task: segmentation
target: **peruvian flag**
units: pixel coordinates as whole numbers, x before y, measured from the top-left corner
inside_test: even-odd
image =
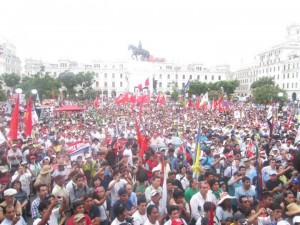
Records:
[[[199,110],[200,109],[201,97],[202,96],[198,96],[196,104],[196,109]]]
[[[165,103],[165,99],[166,101],[165,96],[164,94],[163,96],[161,96],[159,101],[161,105],[164,105]]]
[[[155,100],[155,103],[159,103],[160,101],[161,96],[159,95],[158,95]]]
[[[27,136],[31,136],[32,130],[32,100],[31,95],[28,100],[26,111],[25,117],[24,117],[25,133]]]
[[[96,96],[94,102],[93,101],[93,106],[96,108],[98,108],[100,104],[99,105],[99,101],[98,96]]]
[[[217,103],[217,107],[219,111],[223,111],[223,107],[222,102],[223,104],[222,96],[220,95],[218,100]]]
[[[145,87],[149,86],[149,78],[147,78],[145,82]]]
[[[10,128],[8,136],[11,140],[17,139],[18,132],[18,128],[19,112],[19,94],[16,100],[15,105],[13,110],[12,115],[10,122]]]

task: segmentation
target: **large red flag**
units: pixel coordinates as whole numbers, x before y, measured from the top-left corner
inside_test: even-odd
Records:
[[[160,99],[160,105],[164,105],[165,103],[165,99],[166,101],[165,96],[164,94]]]
[[[18,129],[19,112],[19,95],[16,100],[16,102],[13,110],[11,119],[10,124],[10,130],[8,136],[11,140],[17,139]]]
[[[96,95],[93,105],[95,108],[98,108],[100,104],[99,103],[98,95],[97,97]]]
[[[196,104],[196,109],[199,110],[200,109],[201,97],[202,96],[198,96]]]
[[[149,86],[149,78],[147,78],[145,82],[145,85],[146,87]]]
[[[25,133],[27,136],[31,136],[32,130],[32,100],[31,95],[28,100],[27,105],[26,112],[24,120],[25,129]]]
[[[137,87],[139,90],[140,91],[142,91],[142,84],[139,84]]]

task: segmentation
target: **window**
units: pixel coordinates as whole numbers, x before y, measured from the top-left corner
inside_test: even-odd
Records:
[[[115,82],[112,82],[112,87],[115,87]]]
[[[193,80],[191,79],[193,79],[191,74],[189,79]]]
[[[287,90],[289,87],[289,83],[287,83]]]
[[[99,83],[100,82],[96,81],[96,87],[99,87]]]
[[[287,79],[289,79],[289,72],[287,75]]]
[[[218,79],[221,80],[221,76],[220,75]]]
[[[175,75],[176,81],[178,78],[178,74]]]
[[[211,80],[214,80],[214,75],[212,75]]]
[[[123,74],[121,72],[120,77],[121,78],[123,78]]]
[[[162,82],[159,82],[159,87],[162,88]]]
[[[123,69],[123,64],[120,64],[119,67],[121,69]]]
[[[293,88],[294,84],[295,83],[291,83],[291,88]]]
[[[207,80],[207,75],[205,75],[205,80]]]
[[[182,83],[182,88],[186,87],[185,86],[185,83]]]
[[[162,79],[162,74],[160,74],[159,77],[159,79]]]
[[[123,82],[120,82],[120,87],[123,87]]]
[[[277,79],[279,79],[279,73],[277,76]]]
[[[112,69],[115,69],[115,66],[113,64]]]
[[[104,76],[104,78],[107,78],[107,73],[105,73]]]
[[[285,74],[283,74],[283,79],[285,79]]]
[[[185,75],[182,75],[182,79],[185,79]]]
[[[104,82],[104,87],[107,87],[107,82]]]
[[[112,78],[115,78],[115,74],[113,72],[112,74]]]
[[[170,79],[170,74],[169,75],[168,73],[167,78]]]

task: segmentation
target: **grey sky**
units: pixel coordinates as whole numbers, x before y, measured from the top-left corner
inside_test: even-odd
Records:
[[[283,42],[286,36],[286,27],[292,23],[300,23],[300,1],[294,0],[281,1],[277,0],[253,0],[249,1],[237,0],[184,1],[152,0],[148,1],[138,0],[133,1],[115,0],[104,1],[96,0],[87,0],[83,1],[75,0],[8,0],[0,2],[0,36],[8,38],[16,44],[18,53],[23,61],[27,57],[49,61],[54,61],[65,58],[85,62],[95,59],[115,59],[128,57],[130,53],[127,49],[128,44],[137,44],[140,39],[144,48],[149,50],[152,55],[182,62],[202,62],[208,65],[227,63],[234,68],[238,68],[242,59],[247,62],[255,54],[265,50],[274,45]]]

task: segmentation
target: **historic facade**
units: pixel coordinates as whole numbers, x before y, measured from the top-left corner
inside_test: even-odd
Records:
[[[300,25],[292,25],[287,28],[287,38],[285,42],[272,47],[266,51],[262,52],[255,56],[253,62],[249,65],[236,71],[234,78],[240,81],[240,86],[237,88],[236,93],[239,96],[251,96],[251,84],[258,79],[264,76],[273,77],[276,85],[277,85],[287,91],[289,97],[291,100],[293,95],[296,95],[298,100],[300,95],[300,79],[299,75],[300,69],[300,57]]]
[[[0,42],[0,74],[8,73],[9,74],[13,73],[17,74],[21,74],[21,70],[22,70],[21,66],[21,62],[20,58],[16,55],[16,48],[13,44],[6,41],[2,41],[4,42]]]

